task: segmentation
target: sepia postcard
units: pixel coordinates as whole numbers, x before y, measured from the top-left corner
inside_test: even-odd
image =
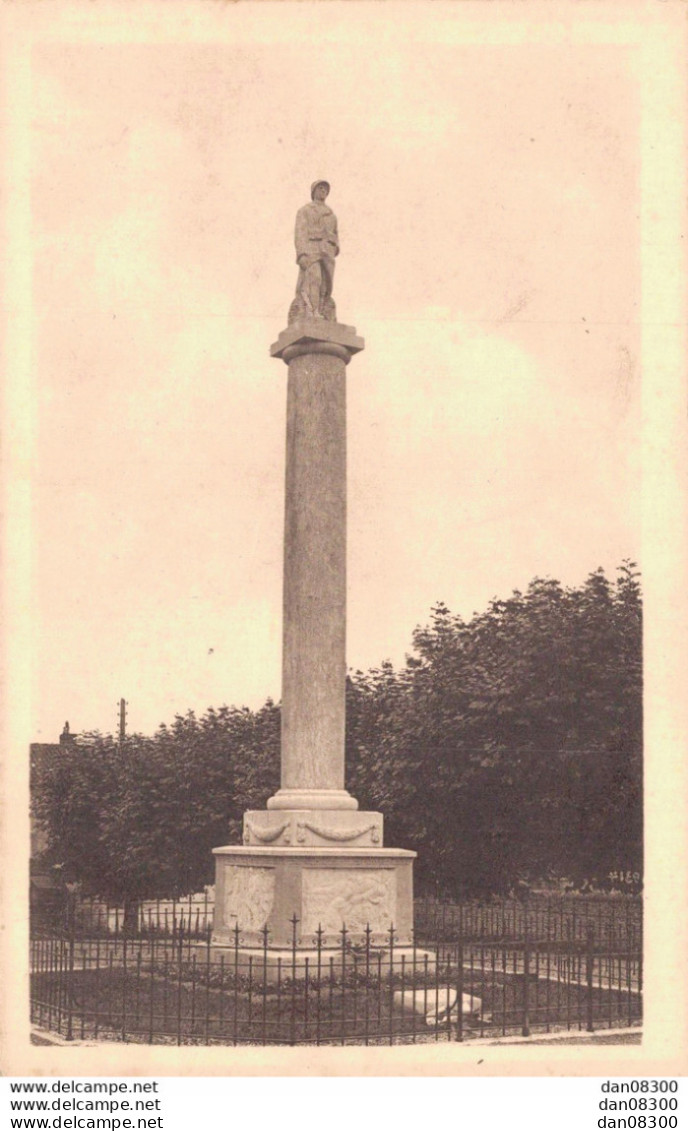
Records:
[[[2,3],[3,552],[2,1071],[8,1075],[679,1075],[688,1073],[686,655],[686,7],[675,0],[615,4],[585,0],[328,0]]]

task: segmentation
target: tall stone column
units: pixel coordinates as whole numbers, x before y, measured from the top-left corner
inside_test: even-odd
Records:
[[[344,789],[346,642],[346,367],[352,355],[365,347],[352,328],[335,323],[302,321],[286,330],[270,352],[288,363],[286,473],[284,551],[281,788],[267,803],[268,810],[357,809],[357,802]]]

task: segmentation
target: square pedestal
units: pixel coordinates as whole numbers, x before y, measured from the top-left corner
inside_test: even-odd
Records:
[[[377,947],[390,946],[390,926],[394,926],[394,947],[412,944],[413,918],[412,866],[415,852],[388,848],[338,848],[266,846],[228,846],[215,849],[216,865],[215,915],[212,946],[236,947],[238,926],[241,948],[264,948],[266,927],[269,949],[308,950],[317,946],[334,949],[342,947],[342,927],[346,928],[346,940],[354,946],[368,942]]]

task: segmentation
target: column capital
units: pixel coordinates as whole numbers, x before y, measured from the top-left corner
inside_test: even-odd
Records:
[[[280,333],[277,341],[270,348],[270,355],[275,358],[282,359],[287,365],[294,357],[309,353],[331,353],[348,363],[353,354],[362,351],[365,346],[364,339],[357,335],[354,327],[321,319],[305,319],[294,323]]]

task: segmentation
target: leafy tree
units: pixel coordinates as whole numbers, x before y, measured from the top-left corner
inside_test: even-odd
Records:
[[[264,804],[264,791],[276,787],[279,759],[279,710],[269,701],[257,712],[233,709],[210,710],[199,720],[192,712],[176,717],[171,727],[161,726],[153,738],[131,734],[121,748],[111,735],[82,734],[77,746],[61,748],[55,757],[36,765],[32,784],[34,814],[47,827],[49,837],[48,858],[63,865],[66,876],[79,880],[87,890],[125,907],[125,915],[142,898],[178,896],[198,888],[213,879],[212,847],[237,840],[244,808]]]
[[[449,890],[482,893],[507,890],[520,879],[533,879],[551,873],[598,880],[619,867],[641,870],[642,842],[641,779],[642,694],[641,663],[642,622],[640,589],[634,563],[623,563],[615,586],[597,569],[580,588],[564,589],[556,580],[535,578],[525,594],[517,591],[466,622],[439,603],[429,623],[414,632],[415,653],[398,673],[388,665],[370,674],[356,673],[352,680],[349,747],[355,790],[365,804],[378,804],[385,812],[389,842],[401,843],[420,851],[417,874],[421,882]]]

